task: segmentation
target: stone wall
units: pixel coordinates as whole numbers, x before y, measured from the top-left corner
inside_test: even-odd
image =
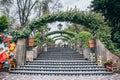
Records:
[[[95,50],[97,54],[97,56],[101,56],[102,60],[102,64],[103,63],[107,60],[112,60],[114,64],[115,62],[119,68],[120,66],[120,58],[114,54],[112,53],[105,47],[104,46],[100,40],[98,39],[96,39],[96,50]]]
[[[97,58],[99,56],[101,56],[102,60],[102,63],[106,61],[107,60],[106,53],[107,50],[104,46],[99,39],[96,39],[96,43],[95,48],[96,48],[95,53],[97,54]]]

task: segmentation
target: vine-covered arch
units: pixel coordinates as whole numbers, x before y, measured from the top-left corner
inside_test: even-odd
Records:
[[[67,39],[71,39],[71,37],[63,35],[62,36],[60,35],[58,36],[56,36],[52,37],[53,40],[60,37],[63,37]]]
[[[59,38],[61,37],[57,38],[53,41],[61,40],[68,41],[68,39],[64,38]]]
[[[33,30],[36,28],[43,27],[41,26],[48,24],[46,23],[51,23],[57,21],[68,21],[74,23],[80,24],[85,26],[86,27],[90,29],[91,33],[93,33],[93,35],[99,38],[103,38],[101,40],[106,43],[110,43],[106,41],[110,41],[106,38],[110,38],[107,36],[110,35],[110,31],[108,30],[110,30],[106,22],[105,21],[104,17],[100,14],[99,13],[89,12],[72,11],[66,11],[68,12],[60,12],[55,14],[51,14],[43,16],[33,21],[27,26],[21,30],[17,31],[14,31],[12,34],[14,39],[16,39],[16,40],[20,38],[28,38],[32,31]],[[25,55],[25,51],[20,51],[22,50],[18,49],[17,54],[23,55],[25,58],[24,53]],[[22,55],[20,59],[19,57],[19,60],[23,59]],[[23,63],[22,61],[17,64],[21,64]],[[25,40],[24,41],[26,44]],[[26,46],[25,44],[24,46]]]
[[[53,31],[48,33],[47,32],[46,37],[51,35],[58,34],[66,34],[72,37],[76,36],[75,35],[75,33],[66,31]]]
[[[13,35],[15,39],[20,38],[24,38],[28,37],[30,33],[31,33],[34,28],[38,28],[48,23],[51,23],[57,21],[67,21],[75,23],[84,25],[85,26],[91,30],[91,34],[92,32],[94,36],[104,38],[108,38],[106,37],[108,33],[109,35],[110,33],[110,32],[108,28],[109,28],[105,21],[104,20],[103,16],[101,14],[92,12],[88,12],[72,11],[69,11],[65,12],[60,12],[56,14],[51,14],[40,17],[40,18],[33,21],[26,27],[22,30],[14,32]]]

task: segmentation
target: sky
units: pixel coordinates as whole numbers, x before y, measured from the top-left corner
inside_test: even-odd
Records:
[[[79,10],[83,10],[83,11],[87,10],[87,8],[91,3],[92,0],[60,0],[62,5],[63,5],[63,9],[61,9],[65,11],[67,8],[75,8],[75,5]]]
[[[59,1],[62,5],[62,8],[59,10],[64,11],[66,11],[68,8],[68,10],[72,8],[73,9],[74,9],[76,5],[76,8],[80,10],[81,11],[87,11],[90,9],[88,8],[90,5],[92,0],[61,0]],[[47,25],[52,29],[49,31],[53,31],[58,30],[57,26],[59,23],[63,25],[62,30],[65,30],[63,29],[67,27],[65,22],[55,22]],[[55,36],[57,35],[52,35],[51,37]],[[58,43],[61,41],[56,42]],[[60,34],[56,34],[58,35]]]

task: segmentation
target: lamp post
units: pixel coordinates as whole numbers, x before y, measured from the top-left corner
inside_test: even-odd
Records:
[[[57,26],[59,30],[61,30],[63,25],[62,24],[58,24]],[[61,35],[62,37],[62,32]]]
[[[59,30],[61,30],[63,25],[62,24],[58,24],[57,26]]]
[[[59,30],[61,30],[63,25],[59,23],[57,26]],[[62,32],[61,35],[62,37]]]

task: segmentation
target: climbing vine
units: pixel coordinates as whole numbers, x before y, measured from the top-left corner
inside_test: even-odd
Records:
[[[89,46],[88,41],[91,39],[93,39],[93,35],[89,32],[83,31],[81,32],[75,36],[75,40],[77,40],[79,45],[80,43],[84,48],[88,48]]]
[[[104,16],[103,18],[102,14],[93,12],[88,12],[72,11],[73,10],[65,12],[60,12],[56,14],[49,14],[41,17],[37,19],[32,21],[29,25],[22,30],[13,32],[12,34],[16,40],[19,38],[24,38],[28,37],[32,30],[34,30],[34,28],[38,28],[43,26],[44,25],[48,24],[46,23],[51,23],[57,21],[66,21],[75,23],[83,25],[90,29],[91,32],[95,38],[99,38],[110,50],[112,46],[111,45],[111,44],[109,45],[108,43],[111,43],[110,39],[111,35],[110,34],[111,30],[110,32],[110,27],[108,27],[107,23],[105,21]],[[111,46],[110,49],[109,46]]]
[[[51,14],[44,16],[40,17],[40,18],[33,21],[26,27],[25,28],[25,29],[18,31],[17,32],[17,36],[16,34],[17,38],[19,38],[24,37],[29,35],[31,31],[35,28],[37,28],[41,27],[46,24],[49,23],[51,23],[57,21],[67,21],[75,23],[84,25],[92,31],[90,32],[94,34],[93,35],[97,37],[105,36],[107,35],[105,34],[110,34],[110,33],[109,29],[110,30],[107,24],[104,20],[103,16],[101,14],[92,12],[89,12],[85,13],[87,12],[73,11],[68,11],[66,12],[60,12],[56,14]],[[103,33],[106,35],[104,35],[100,34]],[[26,30],[28,30],[27,34],[26,31]]]
[[[56,38],[54,41],[60,40],[67,41],[69,40],[65,38]]]
[[[50,32],[46,34],[46,37],[54,34],[66,34],[71,36],[71,37],[75,36],[75,33],[68,31],[52,31],[54,32]]]
[[[52,37],[53,40],[59,37],[63,37],[67,39],[71,39],[72,38],[67,35],[68,36],[64,35],[61,36],[62,35],[60,35],[58,36],[56,36]]]

